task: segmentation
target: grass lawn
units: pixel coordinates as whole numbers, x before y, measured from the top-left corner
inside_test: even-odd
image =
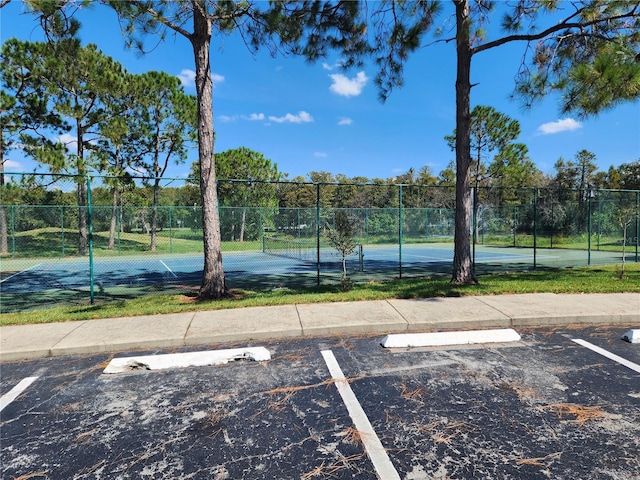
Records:
[[[277,289],[269,291],[232,290],[230,298],[217,301],[198,301],[194,295],[151,295],[129,300],[121,300],[93,305],[78,305],[14,313],[0,314],[0,325],[29,324],[118,317],[124,316],[175,313],[189,311],[222,309],[292,304],[372,300],[399,298],[451,297],[470,295],[492,295],[526,293],[605,293],[640,292],[640,264],[626,264],[625,278],[620,278],[620,266],[610,266],[487,275],[481,276],[479,285],[467,286],[452,286],[447,278],[429,278],[355,284],[350,292],[341,292],[339,285],[300,289]]]

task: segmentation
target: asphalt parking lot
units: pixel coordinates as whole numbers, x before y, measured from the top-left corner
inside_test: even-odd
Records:
[[[226,365],[106,374],[102,372],[114,355],[61,357],[1,364],[1,479],[179,479],[597,479],[640,479],[640,345],[619,340],[631,326],[576,327],[518,329],[522,339],[514,343],[387,350],[380,346],[381,335],[320,337],[255,342],[269,350],[272,359],[265,362],[237,361]],[[575,341],[583,340],[627,361],[626,366]],[[210,350],[242,346],[246,344],[209,345]],[[179,349],[140,353],[155,354],[196,350]],[[335,365],[347,377],[345,382],[336,376]],[[24,388],[16,395],[16,385]]]

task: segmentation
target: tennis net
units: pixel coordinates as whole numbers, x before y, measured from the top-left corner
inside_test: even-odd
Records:
[[[263,253],[271,255],[293,259],[306,263],[316,264],[318,261],[318,246],[316,242],[305,240],[290,239],[268,236],[263,236],[262,247]],[[339,262],[342,258],[340,252],[328,245],[320,244],[320,262]],[[361,271],[363,270],[363,249],[361,244],[356,244],[354,252],[347,257],[347,262],[352,265],[358,263],[354,267]]]

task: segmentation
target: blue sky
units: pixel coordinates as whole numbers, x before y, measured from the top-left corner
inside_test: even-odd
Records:
[[[395,90],[384,104],[380,102],[373,80],[376,74],[375,65],[347,72],[340,72],[338,56],[311,65],[296,57],[271,57],[266,50],[252,56],[238,37],[213,37],[211,72],[214,79],[214,118],[216,134],[215,151],[221,151],[244,146],[262,153],[291,178],[314,171],[388,179],[405,172],[412,167],[417,170],[426,164],[437,175],[454,157],[443,138],[455,129],[455,53],[453,44],[435,44],[413,54],[405,66],[405,86]],[[557,158],[572,159],[579,150],[586,149],[594,153],[600,170],[640,159],[640,102],[626,104],[588,120],[559,116],[557,98],[550,97],[526,112],[509,97],[525,47],[523,42],[484,52],[474,56],[472,67],[472,105],[488,105],[520,121],[522,132],[518,140],[528,146],[530,156],[540,170],[551,174]],[[148,54],[141,56],[125,49],[115,14],[100,6],[78,16],[83,25],[79,35],[84,43],[95,43],[103,52],[119,61],[131,73],[160,70],[180,77],[187,93],[196,94],[193,82],[194,61],[190,44],[181,37],[171,35]],[[42,34],[33,16],[23,13],[22,2],[15,0],[0,10],[1,41],[14,37],[34,41],[42,40]],[[5,171],[31,171],[36,164],[12,151]],[[188,175],[190,163],[198,157],[194,149],[187,164],[171,166],[166,176],[181,177]],[[499,35],[497,19],[489,28],[489,35]],[[157,43],[156,37],[148,37],[148,47]]]

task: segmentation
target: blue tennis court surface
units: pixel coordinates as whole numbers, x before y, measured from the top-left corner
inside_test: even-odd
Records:
[[[94,287],[99,290],[114,287],[181,284],[197,285],[202,278],[203,258],[201,253],[190,255],[145,255],[121,257],[96,258],[93,263]],[[29,266],[20,268],[20,260],[4,261],[3,278],[0,282],[0,290],[4,294],[34,292],[50,290],[90,289],[89,261],[87,257],[67,259],[45,259]],[[348,257],[347,268],[352,272],[383,272],[396,270],[401,263],[403,268],[427,267],[437,265],[448,268],[453,258],[453,245],[435,247],[431,244],[403,244],[401,251],[397,245],[364,245],[362,254]],[[266,254],[260,251],[241,251],[223,253],[223,262],[227,278],[232,281],[242,278],[255,278],[271,276],[294,277],[316,273],[318,264],[308,259],[285,258]],[[482,247],[477,249],[475,256],[477,264],[488,263],[533,263],[532,250],[514,250]],[[321,254],[320,270],[328,273],[341,271],[341,260],[337,252],[330,254]],[[11,263],[16,264],[12,272]]]
[[[403,245],[401,251],[398,246],[377,246],[373,245],[367,246],[364,255],[364,259],[365,263],[372,260],[397,262],[401,254],[403,264],[439,263],[453,260],[453,244],[448,248],[435,248],[418,244],[410,244],[408,245]],[[526,253],[522,251],[509,252],[504,249],[487,250],[485,246],[483,249],[478,249],[475,256],[476,262],[480,263],[485,262],[498,262],[533,261],[533,253]]]
[[[145,257],[103,258],[94,260],[93,267],[95,285],[99,288],[151,284],[183,282],[201,278],[203,261],[201,256],[183,257],[167,257],[143,256]],[[90,287],[90,271],[88,258],[78,259],[44,260],[24,270],[13,273],[3,279],[0,286],[3,293],[17,293],[27,291],[38,291],[54,289],[81,289]]]

